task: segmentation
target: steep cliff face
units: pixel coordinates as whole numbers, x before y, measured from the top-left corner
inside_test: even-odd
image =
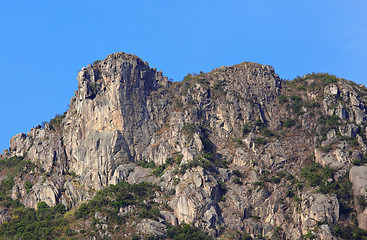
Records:
[[[53,119],[46,126],[33,128],[29,133],[16,135],[10,141],[10,148],[0,158],[23,157],[35,164],[34,168],[16,176],[12,194],[13,199],[20,199],[27,207],[37,207],[37,202],[44,201],[51,206],[61,203],[70,208],[92,198],[96,192],[110,185],[125,181],[131,184],[149,182],[160,186],[162,192],[157,192],[153,202],[169,209],[160,208],[160,213],[163,220],[176,226],[180,221],[191,222],[212,235],[240,238],[239,232],[256,236],[260,235],[278,239],[296,239],[315,236],[321,239],[336,239],[344,236],[335,228],[358,220],[359,227],[366,229],[365,190],[367,185],[365,177],[367,116],[365,102],[367,90],[363,87],[328,74],[312,74],[289,81],[281,80],[272,67],[248,62],[229,67],[220,67],[208,73],[186,76],[183,82],[172,82],[136,56],[123,53],[116,53],[99,62],[82,69],[78,75],[78,88],[66,113]],[[138,232],[164,237],[167,230],[164,224],[145,219],[136,226]],[[121,215],[138,211],[134,208],[120,208]],[[115,231],[110,237],[119,234]]]

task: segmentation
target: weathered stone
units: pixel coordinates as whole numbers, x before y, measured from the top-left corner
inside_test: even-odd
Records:
[[[359,196],[366,196],[367,198],[367,166],[354,166],[350,169],[349,174],[349,178],[352,183],[353,191],[354,195]]]
[[[353,159],[362,159],[367,147],[357,125],[362,125],[367,117],[364,99],[350,82],[335,78],[330,84],[322,83],[316,75],[309,79],[309,74],[296,81],[306,86],[306,91],[296,91],[304,106],[297,111],[292,84],[281,80],[271,67],[253,63],[243,63],[229,67],[222,67],[207,73],[198,75],[179,83],[170,83],[165,77],[136,56],[123,53],[117,53],[100,62],[82,69],[78,75],[78,88],[65,116],[58,119],[59,126],[36,127],[26,134],[18,134],[11,139],[9,153],[0,155],[0,159],[9,156],[23,156],[37,165],[34,170],[22,169],[14,179],[15,185],[12,191],[12,198],[19,198],[26,206],[35,207],[40,200],[53,207],[58,201],[72,208],[92,198],[97,191],[109,185],[125,181],[131,184],[150,182],[162,188],[151,198],[161,211],[163,219],[156,221],[145,219],[138,223],[127,223],[140,234],[164,237],[166,230],[163,221],[176,225],[180,222],[193,223],[210,234],[217,235],[224,231],[238,231],[254,235],[260,234],[272,237],[277,227],[281,227],[283,239],[298,239],[310,230],[320,239],[335,239],[331,229],[339,220],[339,203],[335,196],[320,194],[305,184],[303,189],[296,188],[288,179],[297,179],[301,181],[300,168],[313,159],[324,167],[328,166],[339,170],[326,182],[331,183],[346,175]],[[363,168],[353,166],[349,174],[355,194],[366,196]],[[94,217],[100,222],[96,226],[100,238],[116,238],[116,233],[108,232],[112,229],[103,213],[97,212]],[[339,116],[338,127],[320,124],[323,114]],[[137,214],[138,207],[130,205],[120,209],[118,215],[126,217]],[[143,168],[135,163],[144,160],[155,163],[156,169]],[[361,225],[364,229],[365,212],[356,212]],[[286,119],[295,119],[295,126],[283,126]],[[327,153],[316,148],[322,139],[321,146],[332,148]],[[356,137],[360,146],[352,145],[348,138]],[[165,203],[172,207],[174,213],[162,210]],[[231,173],[236,169],[240,171],[242,176],[234,178]],[[24,186],[27,180],[35,184],[27,191]],[[325,141],[321,136],[324,126],[328,128]],[[308,102],[319,102],[322,98],[321,108]],[[158,178],[151,171],[163,170]],[[131,232],[117,237],[131,238]],[[345,217],[342,222],[350,223],[352,219]],[[92,223],[85,223],[84,229],[90,228]],[[279,94],[286,96],[281,102]],[[339,133],[346,138],[341,140]],[[261,144],[262,137],[266,144]]]
[[[0,209],[0,224],[2,224],[6,222],[9,222],[12,217],[12,214],[10,210],[6,208],[2,209]]]
[[[341,135],[345,137],[357,137],[355,136],[359,133],[359,129],[356,125],[352,124],[348,124],[345,126],[340,126],[339,129]]]
[[[174,214],[168,211],[160,211],[160,213],[166,222],[167,222],[173,225],[173,226],[177,226],[178,225],[178,221]]]
[[[344,166],[345,163],[342,158],[340,162],[333,153],[325,153],[321,150],[317,148],[316,147],[314,151],[315,157],[315,161],[323,166],[330,166],[331,168],[338,169]]]
[[[167,229],[166,225],[150,219],[143,219],[141,222],[136,225],[136,228],[139,233],[146,235],[152,235],[156,237],[165,237]]]

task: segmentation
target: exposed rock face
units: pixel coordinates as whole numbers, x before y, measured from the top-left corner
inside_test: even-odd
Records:
[[[282,81],[271,67],[253,63],[243,63],[229,67],[220,67],[208,73],[186,77],[183,82],[173,83],[138,57],[123,52],[108,56],[105,60],[81,70],[78,75],[78,90],[71,100],[69,110],[44,127],[36,127],[26,134],[18,134],[11,139],[9,150],[0,155],[0,159],[17,156],[22,156],[36,165],[34,170],[27,169],[27,174],[18,173],[12,193],[13,198],[19,198],[26,206],[36,208],[38,202],[44,201],[51,206],[60,203],[72,207],[92,198],[97,191],[109,185],[125,181],[131,184],[146,182],[151,182],[161,187],[164,194],[157,194],[153,201],[173,208],[160,211],[163,219],[157,220],[145,219],[136,225],[136,230],[143,234],[165,237],[167,229],[163,221],[176,225],[181,222],[191,222],[213,235],[218,235],[227,230],[245,232],[254,236],[259,234],[282,239],[299,239],[310,232],[320,239],[336,239],[333,228],[341,219],[346,222],[351,221],[350,216],[341,212],[341,197],[333,192],[321,193],[317,185],[309,185],[301,168],[314,161],[324,167],[336,170],[323,182],[325,188],[346,177],[348,172],[355,196],[367,197],[366,166],[351,166],[356,159],[362,164],[367,150],[365,92],[344,80],[316,74],[297,79],[292,82]],[[97,228],[101,233],[101,237],[111,237],[110,227],[102,215],[96,213],[95,218],[100,222]],[[366,229],[367,212],[357,207],[359,226]],[[137,210],[131,206],[119,210],[119,216],[126,216]],[[142,165],[155,163],[153,170]],[[24,186],[27,181],[33,184],[28,189]]]
[[[78,90],[71,103],[71,109],[65,119],[65,130],[64,134],[65,148],[70,163],[69,168],[82,177],[81,182],[97,190],[109,184],[116,168],[120,163],[133,161],[141,158],[141,152],[147,147],[154,132],[163,125],[167,106],[167,101],[154,102],[154,96],[152,92],[168,86],[168,81],[162,74],[150,68],[147,63],[134,56],[123,54],[118,54],[110,56],[99,64],[98,68],[88,67],[78,73]]]
[[[171,206],[174,210],[175,215],[179,222],[195,222],[199,220],[198,224],[201,224],[208,228],[214,227],[220,223],[219,216],[217,212],[217,203],[220,198],[220,190],[216,179],[205,171],[202,167],[198,167],[184,174],[179,185],[178,183],[175,196],[171,202]]]

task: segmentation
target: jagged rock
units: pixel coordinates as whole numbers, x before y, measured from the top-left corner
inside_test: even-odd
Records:
[[[314,229],[318,223],[326,221],[329,224],[333,224],[339,220],[339,204],[336,196],[332,196],[321,194],[306,193],[302,196],[303,202],[302,200],[301,207],[302,211],[301,218],[303,234],[306,234],[309,229]]]
[[[24,156],[28,149],[31,146],[31,142],[24,133],[19,133],[10,139],[10,145],[9,149],[11,154],[11,156]]]
[[[112,177],[111,176],[110,184],[116,184],[120,182],[121,181],[127,181],[129,174],[133,171],[136,166],[135,164],[124,164],[126,165],[121,165],[116,168]]]
[[[166,225],[150,219],[143,219],[140,224],[139,222],[136,226],[137,231],[141,234],[148,235],[152,235],[156,237],[165,237],[167,229]]]
[[[361,147],[361,150],[365,152],[367,151],[367,146],[364,141],[362,137],[358,134],[356,136],[358,142]],[[356,159],[356,157],[353,158]]]
[[[101,223],[106,223],[108,218],[106,217],[108,216],[104,216],[101,212],[96,212],[94,216],[95,220],[96,219]]]
[[[176,193],[169,205],[174,209],[174,213],[178,220],[178,222],[195,222],[200,220],[200,224],[202,224],[208,228],[219,222],[219,217],[216,211],[216,204],[220,198],[220,193],[218,184],[214,177],[208,173],[201,167],[197,167],[197,168],[187,171],[176,188]]]
[[[337,238],[332,235],[332,230],[329,225],[325,224],[324,224],[319,227],[319,235],[318,235],[320,239],[321,240],[337,240]]]
[[[119,209],[119,211],[118,215],[121,216],[126,216],[131,214],[135,212],[136,211],[136,207],[133,205],[129,205],[129,206],[122,208]]]
[[[59,189],[61,188],[60,183],[55,178],[55,182],[48,179],[43,182],[43,180],[40,181],[35,184],[32,188],[30,194],[27,195],[24,201],[24,205],[27,207],[37,208],[37,203],[41,201],[47,202],[45,203],[50,206],[55,206],[58,201],[58,198],[60,194]]]
[[[359,129],[356,125],[352,124],[348,124],[345,126],[340,126],[339,129],[341,135],[345,137],[357,137],[355,136],[359,133]]]
[[[6,222],[9,222],[12,217],[12,215],[11,211],[8,211],[10,210],[6,208],[2,208],[1,210],[0,208],[0,224],[2,224]]]
[[[167,222],[173,225],[173,226],[177,226],[178,225],[178,221],[174,214],[168,211],[160,211],[160,213],[166,222]]]
[[[349,178],[352,183],[353,192],[356,197],[362,196],[363,197],[367,197],[367,170],[367,166],[354,166],[350,169],[349,174]],[[363,209],[365,210],[357,213],[358,226],[363,229],[367,231],[367,209]]]
[[[338,160],[333,153],[325,153],[321,150],[317,148],[316,147],[314,151],[315,157],[315,161],[323,166],[330,166],[331,168],[338,169],[343,166],[344,166],[344,163]]]
[[[12,199],[19,198],[26,206],[35,207],[40,200],[52,206],[60,202],[69,207],[77,206],[83,201],[90,200],[97,191],[109,185],[125,181],[131,184],[148,182],[156,184],[162,188],[151,198],[158,206],[168,204],[174,212],[160,211],[165,221],[175,225],[182,221],[191,222],[214,236],[224,231],[240,231],[253,235],[261,234],[272,237],[276,229],[283,228],[282,236],[286,239],[298,239],[310,230],[320,239],[335,239],[331,227],[339,221],[339,204],[336,196],[317,193],[305,185],[303,190],[294,187],[295,180],[304,182],[299,169],[314,159],[318,163],[338,170],[333,177],[336,181],[347,174],[354,159],[362,159],[367,147],[363,139],[366,129],[359,129],[367,118],[365,103],[365,93],[346,81],[329,76],[329,81],[322,82],[324,75],[307,75],[294,82],[282,81],[272,67],[248,62],[228,67],[220,67],[208,73],[188,77],[181,83],[169,82],[167,78],[136,56],[118,52],[100,62],[82,69],[78,74],[78,88],[66,114],[57,118],[58,126],[46,123],[44,128],[36,127],[26,134],[19,134],[11,138],[9,152],[0,155],[0,160],[12,156],[22,156],[36,164],[35,170],[22,168],[14,179],[15,185],[12,190]],[[165,236],[166,228],[161,222],[145,219],[140,223],[127,223],[143,235]],[[349,173],[355,195],[367,196],[364,166],[353,166]],[[93,216],[101,222],[96,225],[100,237],[115,237],[107,220],[100,211]],[[119,216],[137,215],[137,207],[130,205],[119,210]],[[326,123],[320,124],[324,115],[337,116],[341,119],[335,125],[328,123],[334,118],[326,118]],[[156,169],[144,168],[136,164],[144,160],[155,163]],[[363,229],[367,213],[357,211],[357,217]],[[182,174],[185,167],[199,163],[204,167],[193,167]],[[25,181],[32,181],[32,189],[25,190]],[[163,170],[159,177],[154,176],[153,170]],[[233,170],[238,170],[242,176],[232,176]],[[284,123],[288,120],[294,120],[295,124],[291,126]],[[360,146],[349,141],[355,137]],[[284,195],[294,191],[294,198]],[[130,238],[132,233],[125,233],[122,237]],[[351,218],[345,217],[342,222],[351,222]],[[85,223],[85,229],[91,228],[91,223]],[[324,139],[324,128],[328,128]]]
[[[324,94],[327,95],[339,95],[339,89],[337,85],[335,84],[331,84],[327,86],[326,86],[324,90]]]
[[[128,183],[133,184],[149,181],[148,179],[151,175],[152,170],[147,168],[143,168],[139,167],[140,168],[135,168],[130,174],[127,180]]]

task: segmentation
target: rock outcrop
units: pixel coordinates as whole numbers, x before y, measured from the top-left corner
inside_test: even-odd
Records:
[[[116,53],[99,62],[82,69],[77,75],[78,89],[71,100],[69,110],[43,126],[36,127],[26,134],[17,134],[10,141],[10,149],[0,155],[0,159],[21,158],[32,163],[14,178],[15,184],[12,190],[12,199],[18,198],[25,206],[35,208],[38,202],[43,201],[52,206],[61,203],[71,208],[91,199],[98,191],[112,184],[123,182],[134,184],[149,182],[159,186],[162,191],[154,196],[154,204],[166,206],[160,210],[160,219],[144,219],[130,227],[143,235],[166,237],[167,223],[177,225],[182,222],[191,223],[214,236],[230,234],[235,232],[272,237],[276,239],[297,239],[312,235],[322,239],[337,239],[337,234],[333,229],[341,220],[345,223],[352,223],[352,215],[344,209],[354,208],[361,228],[366,229],[367,211],[356,203],[358,197],[367,197],[366,162],[366,104],[367,90],[352,83],[328,74],[312,74],[289,81],[282,81],[272,67],[246,62],[234,66],[217,68],[208,73],[189,75],[181,82],[171,82],[162,74],[134,55],[122,53]],[[100,212],[94,216],[101,237],[113,237],[113,230]],[[134,206],[119,209],[118,216],[125,217],[138,211]],[[9,220],[7,210],[2,210],[2,222]],[[346,188],[344,193],[339,190],[349,183],[348,176],[353,190]]]

